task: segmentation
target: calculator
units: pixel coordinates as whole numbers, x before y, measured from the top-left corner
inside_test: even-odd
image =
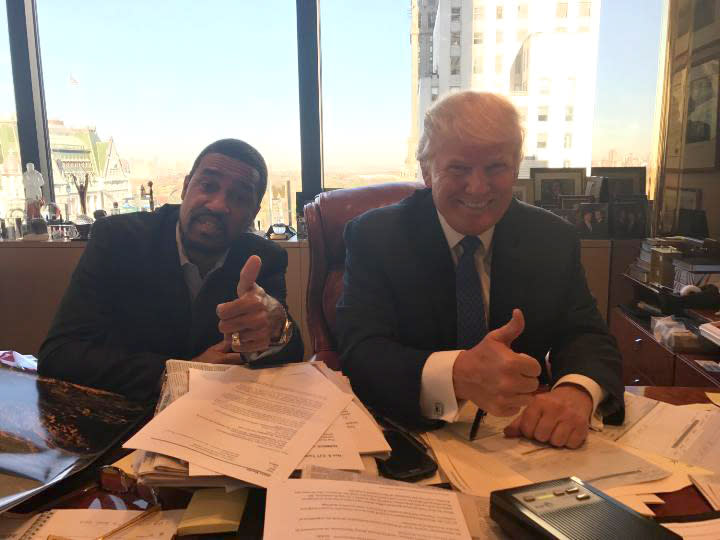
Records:
[[[510,538],[517,539],[604,540],[637,539],[681,539],[680,536],[613,499],[599,490],[575,477],[559,479],[491,492],[490,516]]]

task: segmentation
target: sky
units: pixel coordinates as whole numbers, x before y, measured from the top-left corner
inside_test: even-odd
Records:
[[[225,136],[247,139],[265,155],[272,170],[300,169],[295,0],[104,0],[37,0],[38,22],[48,118],[62,119],[69,125],[95,125],[101,138],[113,137],[122,156],[188,164],[206,143]],[[336,169],[373,171],[401,169],[407,153],[407,140],[410,124],[410,0],[321,0],[321,21],[325,171]],[[603,157],[612,146],[636,154],[648,153],[653,117],[658,61],[661,0],[602,0],[593,158]],[[15,113],[7,42],[0,42],[0,117]],[[0,8],[0,33],[4,33],[7,24],[5,11]]]

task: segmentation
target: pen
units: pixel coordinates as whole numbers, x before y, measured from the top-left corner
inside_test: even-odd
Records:
[[[477,410],[470,432],[469,439],[471,441],[475,440],[480,424],[483,420],[486,414],[485,410],[479,409]]]

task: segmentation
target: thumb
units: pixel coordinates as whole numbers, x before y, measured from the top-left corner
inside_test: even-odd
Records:
[[[513,311],[511,320],[503,326],[490,332],[487,336],[494,340],[501,342],[509,347],[515,339],[521,335],[524,330],[525,324],[524,317],[522,311],[516,308]]]
[[[237,291],[239,297],[250,290],[255,282],[260,271],[262,263],[260,257],[256,255],[253,255],[248,258],[240,273],[240,277],[238,282]]]

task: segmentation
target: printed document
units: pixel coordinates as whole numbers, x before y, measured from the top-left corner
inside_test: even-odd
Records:
[[[206,469],[264,487],[287,478],[340,413],[352,401],[352,396],[342,392],[309,364],[302,363],[275,368],[252,370],[237,366],[229,369],[212,385],[202,385],[195,391],[188,392],[169,405],[126,443],[124,447],[161,453],[196,464]]]
[[[264,536],[265,540],[306,539],[336,539],[359,538],[374,540],[393,538],[411,538],[427,540],[471,539],[456,492],[445,490],[429,488],[334,480],[312,480],[300,479],[277,484],[268,489],[267,496]]]

